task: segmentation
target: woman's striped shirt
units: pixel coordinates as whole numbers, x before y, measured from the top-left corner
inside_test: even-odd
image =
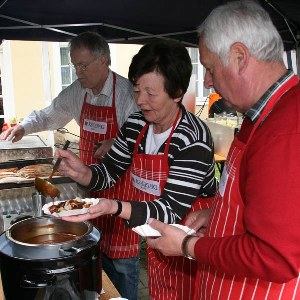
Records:
[[[152,202],[131,201],[132,209],[133,213],[129,221],[130,226],[137,226],[145,223],[149,217],[155,218],[166,223],[178,223],[184,216],[191,207],[196,197],[200,196],[204,197],[214,195],[216,188],[216,182],[214,174],[214,150],[212,137],[208,128],[198,117],[182,108],[182,116],[172,136],[168,153],[169,175],[164,190],[160,196]],[[89,165],[93,173],[92,179],[88,187],[92,191],[102,190],[113,186],[120,176],[131,166],[134,147],[139,134],[146,123],[145,119],[142,112],[136,112],[130,116],[122,127],[111,149],[103,158],[101,164]],[[145,153],[147,131],[138,147],[138,153]],[[163,154],[166,143],[163,143],[157,154]]]

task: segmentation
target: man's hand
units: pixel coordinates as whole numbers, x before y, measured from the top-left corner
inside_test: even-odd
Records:
[[[153,238],[148,237],[146,240],[149,247],[155,249],[159,251],[166,256],[182,256],[183,254],[181,248],[182,242],[186,235],[185,231],[181,229],[175,227],[168,224],[163,223],[155,219],[150,218],[148,222],[149,225],[160,232],[163,237]],[[195,241],[199,238],[195,237]]]
[[[21,125],[16,125],[16,126],[8,128],[6,131],[2,132],[0,136],[0,140],[8,140],[8,141],[12,140],[13,143],[18,141],[22,139],[25,133],[25,130],[23,126]]]
[[[108,139],[110,140],[105,140],[100,143],[102,143],[101,146],[98,147],[94,154],[95,159],[96,158],[100,158],[100,159],[109,151],[111,147],[114,142],[114,139]]]

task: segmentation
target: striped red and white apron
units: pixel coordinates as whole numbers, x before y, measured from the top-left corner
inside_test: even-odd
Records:
[[[90,104],[86,102],[87,98],[87,93],[85,93],[83,105],[81,110],[80,121],[80,157],[82,161],[86,164],[93,164],[99,162],[99,159],[95,158],[93,154],[95,153],[94,143],[109,139],[116,137],[119,129],[117,119],[115,104],[115,97],[116,75],[117,74],[113,73],[113,94],[112,105],[111,107],[105,106],[98,106]]]
[[[244,206],[239,187],[239,176],[241,161],[247,146],[260,123],[268,114],[272,109],[275,103],[279,100],[281,96],[298,83],[298,77],[294,76],[280,87],[274,94],[268,102],[261,115],[253,127],[246,144],[235,138],[230,148],[225,167],[220,181],[219,190],[214,200],[208,225],[206,229],[206,236],[211,237],[217,237],[244,234],[245,230],[243,223],[243,214]],[[200,265],[198,271],[196,283],[196,292],[193,300],[204,299],[234,300],[238,299],[247,300],[249,299],[254,300],[268,299],[272,300],[279,299],[285,300],[290,299],[300,299],[300,291],[294,294],[297,288],[298,282],[298,278],[284,284],[271,283],[257,278],[236,278],[217,271],[207,266]],[[243,129],[243,125],[249,121],[246,119],[242,124],[241,133]]]
[[[194,291],[194,284],[197,268],[196,262],[183,257],[167,257],[158,252],[147,247],[148,263],[148,274],[149,292],[152,299],[174,300],[191,299]],[[131,167],[132,187],[129,193],[132,193],[130,198],[148,202],[158,198],[162,193],[167,180],[169,171],[168,158],[168,154],[171,138],[180,115],[180,110],[174,124],[165,147],[164,154],[148,154],[138,153],[138,147],[150,124],[146,124],[142,130],[136,142],[133,157],[133,162]],[[203,199],[197,198],[192,210],[204,208],[209,208],[210,198]]]
[[[80,118],[80,135],[82,138],[80,141],[80,157],[85,164],[92,164],[100,161],[92,155],[95,150],[93,143],[89,143],[85,139],[95,142],[99,142],[116,137],[119,129],[116,112],[115,99],[116,76],[113,72],[113,98],[111,107],[92,105],[86,102],[87,94],[85,96]],[[125,227],[122,219],[114,217],[110,215],[105,215],[92,220],[92,224],[101,230],[102,236],[100,247],[101,251],[111,258],[125,258],[138,256],[139,246],[139,235],[134,232],[130,229]],[[123,192],[127,189],[130,184],[130,171],[128,170],[117,182],[114,187],[98,192],[91,193],[91,197],[99,198],[101,197],[111,199],[119,199],[123,201],[128,201],[123,196]]]

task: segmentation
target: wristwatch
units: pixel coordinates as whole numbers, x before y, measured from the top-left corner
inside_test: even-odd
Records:
[[[122,210],[122,202],[120,200],[116,199],[115,198],[116,203],[117,201],[118,207],[117,211],[113,214],[111,215],[114,216],[119,216],[121,214]]]
[[[195,258],[191,256],[188,252],[188,245],[191,239],[197,236],[193,235],[186,235],[182,242],[181,247],[182,252],[184,257],[195,260]]]

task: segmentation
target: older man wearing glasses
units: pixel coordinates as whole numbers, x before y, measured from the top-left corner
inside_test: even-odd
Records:
[[[95,32],[85,32],[72,39],[69,44],[71,61],[70,66],[74,68],[78,79],[61,92],[53,101],[51,105],[39,111],[33,111],[18,125],[7,130],[0,135],[0,140],[11,140],[15,142],[21,140],[24,135],[47,130],[55,130],[64,126],[74,118],[80,127],[80,157],[85,164],[94,164],[109,150],[118,131],[130,114],[138,110],[134,97],[131,83],[126,79],[110,70],[109,66],[111,62],[109,46],[105,39]],[[122,295],[129,299],[137,299],[139,264],[138,257],[130,257],[128,249],[125,251],[121,241],[115,241],[111,236],[114,230],[124,230],[124,239],[126,239],[126,230],[132,230],[125,228],[123,223],[117,224],[111,215],[93,220],[94,225],[100,228],[103,235],[101,247],[103,253],[103,267]],[[94,197],[117,198],[119,193],[124,190],[123,184],[124,178],[121,178],[113,188],[91,195]],[[101,142],[101,146],[97,150],[94,146]]]
[[[51,105],[39,111],[34,111],[27,116],[19,125],[8,129],[0,135],[0,140],[12,140],[12,142],[16,142],[22,139],[24,135],[49,130],[55,130],[66,125],[73,119],[80,125],[81,131],[80,135],[88,137],[102,142],[102,146],[95,151],[93,143],[81,143],[81,156],[87,164],[95,162],[97,157],[100,158],[108,151],[112,143],[112,139],[130,114],[138,110],[134,99],[132,87],[129,81],[119,75],[112,72],[109,67],[111,62],[109,46],[103,37],[94,32],[84,32],[71,40],[69,45],[71,60],[70,66],[75,69],[78,79],[60,93],[53,101]],[[86,116],[92,112],[93,116]]]

